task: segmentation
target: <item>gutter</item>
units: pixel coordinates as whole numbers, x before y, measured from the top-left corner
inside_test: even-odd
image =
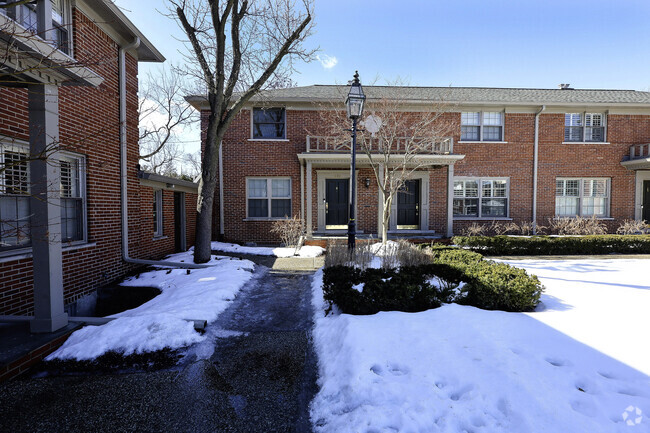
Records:
[[[122,237],[122,257],[125,262],[134,264],[164,266],[183,268],[205,268],[211,265],[180,262],[146,260],[130,258],[128,248],[129,241],[128,234],[128,204],[127,183],[128,179],[127,174],[127,139],[126,116],[126,72],[125,55],[128,50],[135,49],[140,45],[140,39],[136,36],[134,41],[130,44],[119,48],[119,111],[120,133],[120,168],[121,176],[120,180],[121,192],[121,215]]]
[[[539,117],[542,112],[546,109],[546,105],[542,105],[542,106],[539,110],[535,115],[535,120],[534,147],[533,174],[533,186],[532,209],[532,217],[533,235],[537,235],[537,201],[538,179],[538,164],[539,142]]]

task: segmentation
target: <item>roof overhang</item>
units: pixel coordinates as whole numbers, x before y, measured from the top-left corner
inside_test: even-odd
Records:
[[[573,103],[565,102],[546,102],[490,101],[471,100],[461,101],[444,101],[420,99],[406,99],[400,102],[402,111],[429,111],[439,109],[450,112],[471,111],[479,111],[491,109],[505,110],[507,112],[536,114],[542,105],[546,105],[545,114],[560,113],[565,113],[569,110],[586,111],[607,111],[613,114],[650,114],[650,105],[631,103],[593,103],[577,102]],[[291,109],[304,110],[335,109],[345,109],[345,97],[338,99],[327,98],[285,97],[273,97],[266,95],[253,97],[243,107],[245,108],[269,106],[283,106]],[[185,97],[186,101],[199,112],[211,109],[206,96],[199,95],[190,95]],[[368,97],[366,102],[370,107],[374,101],[379,103],[380,99]]]
[[[351,162],[351,155],[348,153],[328,153],[306,152],[297,155],[299,160],[312,163],[312,165],[322,167],[334,167],[349,166]],[[418,166],[426,167],[427,166],[445,166],[452,165],[465,158],[465,155],[415,155],[408,165],[413,167]],[[356,165],[360,167],[369,167],[371,161],[368,155],[364,153],[356,155]],[[392,155],[396,165],[403,161],[403,156],[399,154]]]
[[[164,62],[166,59],[160,52],[125,15],[111,0],[76,0],[76,7],[78,8],[104,30],[121,46],[125,46],[131,43],[137,37],[141,41],[136,51],[138,61],[143,62]]]
[[[140,180],[140,185],[149,186],[153,188],[170,190],[182,192],[197,193],[198,191],[198,183],[196,183],[180,179],[142,171],[138,171],[137,175]]]
[[[650,169],[650,156],[645,158],[641,158],[623,161],[622,160],[621,165],[629,170],[645,170]]]
[[[49,43],[34,35],[19,24],[4,15],[0,14],[0,26],[3,30],[0,34],[0,49],[3,59],[3,63],[0,67],[0,85],[19,86],[35,83],[42,83],[64,85],[98,86],[103,82],[103,78],[89,68],[78,65],[75,59],[54,48]]]

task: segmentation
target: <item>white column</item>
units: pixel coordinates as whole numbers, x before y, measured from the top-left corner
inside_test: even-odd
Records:
[[[29,101],[30,155],[47,155],[42,159],[34,159],[30,164],[31,195],[30,199],[31,213],[31,236],[33,255],[34,306],[35,319],[30,322],[31,332],[52,332],[67,325],[68,317],[64,310],[62,270],[60,192],[60,167],[58,161],[59,120],[58,109],[58,88],[53,85],[35,84],[28,87]]]
[[[306,166],[306,186],[307,184],[306,193],[306,234],[309,239],[312,235],[312,189],[313,188],[312,181],[312,163],[309,161],[307,161]]]
[[[447,237],[453,236],[453,191],[454,165],[450,164],[448,167],[448,178],[447,201]]]

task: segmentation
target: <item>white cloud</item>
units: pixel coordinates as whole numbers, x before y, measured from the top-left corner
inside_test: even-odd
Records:
[[[334,56],[326,55],[326,54],[322,56],[317,56],[317,59],[322,65],[325,69],[330,69],[334,67],[338,62],[338,59]]]

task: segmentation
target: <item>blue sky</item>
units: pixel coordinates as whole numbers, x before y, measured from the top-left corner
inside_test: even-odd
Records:
[[[576,88],[607,88],[650,90],[650,1],[644,0],[541,0],[537,1],[521,0],[315,0],[316,31],[309,41],[310,45],[320,47],[320,61],[298,65],[299,71],[292,79],[300,85],[346,83],[358,68],[363,82],[393,80],[399,77],[412,85],[556,88],[559,83],[569,83]],[[176,39],[182,38],[182,32],[175,23],[155,10],[165,11],[166,2],[159,0],[115,1],[169,61],[178,62],[183,60],[178,51],[184,48]],[[159,66],[142,64],[141,73]]]

